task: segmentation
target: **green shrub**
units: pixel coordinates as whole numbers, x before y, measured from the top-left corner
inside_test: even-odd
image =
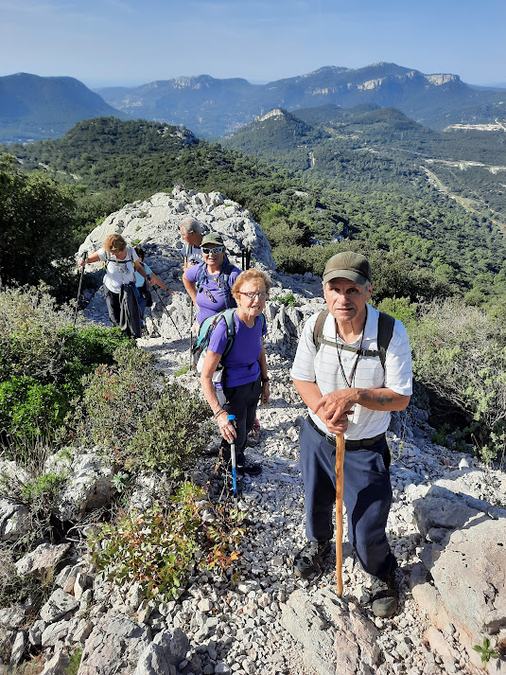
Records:
[[[414,372],[421,383],[468,415],[476,424],[475,436],[478,446],[486,447],[488,457],[497,457],[504,453],[504,432],[506,428],[506,332],[502,323],[494,320],[478,308],[470,307],[454,298],[441,303],[434,302],[421,308],[420,317],[411,332],[411,337],[414,355]],[[498,444],[491,447],[494,438]]]
[[[113,450],[115,462],[129,470],[166,470],[171,478],[178,479],[191,464],[199,450],[207,441],[208,428],[205,422],[209,417],[208,408],[201,400],[176,383],[168,384],[154,365],[153,357],[133,344],[120,347],[115,353],[116,362],[112,367],[100,366],[88,379],[79,413],[81,421],[78,427],[78,434],[83,443],[91,441],[109,451]]]
[[[163,387],[163,375],[155,368],[153,355],[137,348],[134,343],[129,342],[118,347],[114,353],[114,364],[110,366],[104,365],[98,366],[95,371],[83,379],[85,387],[82,402],[78,405],[76,413],[79,418],[77,433],[83,444],[93,443],[114,452],[116,461],[123,462],[126,457],[127,447],[138,428],[142,428],[145,416],[160,398]]]
[[[81,376],[93,369],[98,363],[112,363],[114,350],[120,345],[130,341],[117,329],[88,325],[79,325],[73,329],[72,308],[65,306],[57,306],[55,300],[41,287],[37,288],[9,289],[0,293],[0,366],[2,373],[0,384],[0,431],[9,447],[8,454],[23,454],[23,446],[32,442],[35,437],[42,435],[47,442],[52,442],[63,423],[65,415],[73,408],[74,400],[82,394]]]
[[[0,383],[0,427],[6,443],[15,449],[16,445],[36,438],[43,435],[51,437],[56,429],[62,425],[65,415],[69,408],[69,401],[63,389],[53,384],[41,384],[29,376],[16,376]]]
[[[21,490],[22,497],[32,504],[42,500],[47,500],[51,501],[58,493],[61,487],[66,480],[66,476],[52,472],[48,472],[40,475],[32,480],[22,485]]]
[[[388,314],[394,317],[402,322],[409,333],[416,322],[417,314],[417,303],[411,303],[409,299],[404,297],[400,298],[385,298],[376,306],[379,310]]]
[[[210,430],[208,405],[179,385],[172,383],[151,410],[146,415],[128,444],[126,452],[126,468],[161,470],[168,473],[172,478],[178,478],[191,466],[198,453],[207,442]]]
[[[201,489],[185,484],[176,495],[171,503],[164,509],[157,505],[141,513],[126,515],[118,519],[117,523],[103,525],[99,533],[90,540],[93,561],[99,570],[106,570],[109,577],[119,584],[130,583],[136,581],[140,583],[148,597],[158,595],[178,598],[181,589],[194,566],[198,549],[198,531],[201,524],[196,501],[203,498],[204,494]]]
[[[292,292],[288,292],[288,293],[276,296],[272,300],[280,303],[285,306],[296,306],[299,304],[296,298]]]
[[[99,570],[104,570],[109,578],[119,585],[135,582],[140,583],[147,597],[179,598],[194,568],[216,571],[221,573],[228,572],[239,557],[239,545],[244,532],[242,527],[243,513],[226,505],[215,507],[209,502],[204,502],[205,494],[203,490],[191,483],[184,483],[165,507],[158,504],[141,513],[123,515],[114,523],[103,525],[99,532],[88,539],[93,562]],[[200,512],[203,507],[212,512],[212,518],[203,522]]]

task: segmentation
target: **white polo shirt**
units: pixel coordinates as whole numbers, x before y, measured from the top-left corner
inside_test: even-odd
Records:
[[[336,333],[336,324],[333,316],[329,313],[324,324],[322,338],[326,341],[320,345],[318,354],[313,339],[314,328],[319,312],[308,319],[303,329],[291,371],[292,379],[316,383],[323,394],[348,387],[341,373],[337,351],[340,345],[345,344]],[[375,388],[386,387],[401,395],[412,395],[412,375],[411,352],[408,338],[404,325],[396,319],[393,334],[386,355],[385,370],[383,370],[379,356],[363,356],[359,358],[353,381],[350,386],[361,388]],[[344,437],[351,440],[371,438],[386,431],[390,421],[390,412],[374,411],[356,404],[353,414],[349,416],[349,423]],[[367,304],[367,317],[361,347],[366,350],[378,350],[377,337],[379,311]],[[340,355],[345,374],[349,380],[358,354],[342,349]],[[308,409],[310,417],[323,432],[330,433],[319,417]],[[353,345],[358,348],[361,342],[359,338]]]

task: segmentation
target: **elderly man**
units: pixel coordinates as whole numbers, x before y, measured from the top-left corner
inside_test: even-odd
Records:
[[[202,223],[196,219],[189,216],[180,222],[180,230],[181,238],[184,243],[183,249],[184,263],[183,268],[184,270],[202,261],[202,255],[201,246],[204,230]]]
[[[385,434],[389,424],[391,411],[401,411],[407,407],[412,391],[411,355],[407,334],[402,323],[377,311],[368,303],[372,291],[370,265],[363,255],[349,251],[337,254],[327,261],[323,277],[323,292],[328,310],[311,316],[304,327],[291,372],[296,389],[309,410],[300,435],[301,463],[304,482],[307,544],[294,558],[294,572],[305,579],[321,571],[324,560],[329,553],[333,531],[332,511],[335,498],[335,434],[345,434],[344,499],[347,512],[349,540],[362,566],[372,577],[372,611],[378,617],[390,617],[398,610],[398,593],[395,581],[396,561],[390,549],[385,532],[392,496],[389,472],[390,456]]]

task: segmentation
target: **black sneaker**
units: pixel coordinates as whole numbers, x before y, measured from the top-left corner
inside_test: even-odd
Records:
[[[310,578],[313,575],[321,573],[323,569],[323,565],[331,550],[330,542],[327,540],[319,542],[310,541],[298,552],[294,559],[293,565],[295,574],[304,579]]]
[[[252,476],[257,476],[262,473],[262,468],[261,464],[257,463],[249,462],[245,462],[245,463],[237,465],[237,471],[239,475],[244,475],[246,474]]]
[[[398,610],[399,600],[399,596],[395,578],[395,573],[391,572],[386,580],[382,580],[377,577],[373,577],[373,582],[371,592],[372,612],[376,617],[385,618],[389,618],[395,615]]]

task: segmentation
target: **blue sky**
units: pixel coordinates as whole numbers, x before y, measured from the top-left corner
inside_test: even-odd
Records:
[[[184,75],[210,74],[216,77],[244,77],[253,81],[268,81],[312,71],[324,65],[358,67],[380,61],[390,61],[426,72],[451,72],[460,74],[465,81],[480,84],[506,81],[506,0],[425,0],[421,2],[388,0],[205,0],[0,0],[0,76],[22,71],[45,75],[71,75],[90,85],[137,84]]]

